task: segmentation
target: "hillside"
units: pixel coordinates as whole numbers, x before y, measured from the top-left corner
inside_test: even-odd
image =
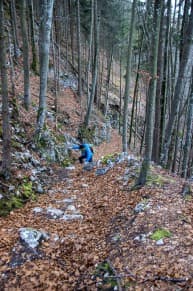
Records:
[[[22,106],[22,100],[18,100],[19,114],[19,133],[24,127],[23,143],[20,139],[20,147],[14,150],[21,153],[20,160],[15,160],[14,175],[10,181],[6,182],[2,180],[1,191],[21,189],[24,183],[34,175],[34,169],[43,188],[34,201],[29,199],[22,208],[12,210],[9,215],[0,219],[1,290],[153,290],[184,290],[193,288],[192,277],[192,210],[193,205],[191,193],[183,196],[182,191],[184,180],[170,175],[159,167],[152,166],[147,186],[139,190],[132,190],[132,186],[138,174],[141,161],[133,156],[128,156],[114,163],[113,155],[121,150],[121,139],[116,131],[112,129],[110,142],[104,142],[95,147],[94,161],[98,161],[104,155],[103,161],[112,160],[107,172],[102,176],[100,170],[109,166],[103,163],[89,171],[85,170],[76,162],[71,167],[65,167],[55,163],[45,162],[33,148],[30,143],[34,129],[36,111],[38,78],[33,77],[32,109],[27,113]],[[58,128],[52,119],[48,119],[47,126],[55,133],[77,135],[77,126],[80,122],[79,107],[79,101],[71,89],[64,89],[65,105],[61,115],[65,112],[68,117],[68,124]],[[38,166],[26,166],[26,161],[21,159],[27,153],[39,162]],[[50,92],[48,96],[49,103],[48,112],[52,112],[53,98]],[[36,239],[39,235],[39,230],[42,237],[37,245],[27,245],[36,243]],[[21,81],[18,77],[17,93],[19,96]],[[27,228],[22,236],[22,228]],[[14,152],[13,159],[17,156]],[[30,236],[30,241],[25,241]],[[29,228],[32,233],[28,234]]]
[[[186,28],[193,14],[193,0],[191,6],[191,12],[182,1],[177,1],[172,23],[170,23],[171,1],[162,7],[161,1],[71,1],[54,1],[53,18],[50,22],[51,30],[51,37],[46,98],[46,118],[38,140],[34,139],[37,123],[37,114],[43,109],[39,107],[40,84],[39,67],[36,72],[29,68],[31,101],[29,110],[24,109],[24,77],[26,52],[31,66],[34,60],[33,44],[37,54],[41,48],[40,34],[43,23],[42,19],[44,4],[48,1],[31,1],[28,8],[24,0],[21,7],[17,1],[2,1],[5,14],[6,37],[10,34],[11,38],[5,44],[10,63],[6,64],[8,68],[8,89],[11,136],[11,155],[10,176],[0,176],[0,291],[62,290],[66,291],[87,290],[130,291],[155,290],[175,291],[193,290],[193,193],[191,177],[192,161],[192,127],[187,124],[191,122],[192,90],[190,81],[183,85],[180,69],[182,49],[188,42],[185,36]],[[183,109],[178,115],[171,138],[167,168],[181,175],[186,154],[186,180],[157,165],[161,163],[161,142],[163,147],[168,122],[177,99]],[[81,138],[86,142],[91,143],[94,150],[94,163],[80,164],[78,159],[80,152],[72,149],[72,145],[80,142]],[[126,69],[126,64],[129,58],[128,43],[130,28],[128,21],[135,9],[133,3],[137,3],[134,43],[129,44],[129,48],[133,46],[132,66]],[[148,168],[146,186],[136,188],[136,183],[142,164],[142,156],[136,156],[141,152],[146,154],[149,145]],[[159,50],[157,74],[151,70],[155,31],[160,31]],[[128,143],[133,150],[122,153],[122,138],[118,131],[119,125],[123,130],[124,116],[128,122],[126,131],[130,137]],[[0,106],[0,168],[3,160],[3,106]],[[88,127],[82,126],[88,105],[93,93],[93,108]],[[152,31],[158,2],[160,6],[160,21],[166,24]],[[30,38],[28,52],[23,39],[24,33],[20,17],[26,22],[26,33]],[[185,63],[191,60],[188,52],[184,56],[184,73],[187,69]],[[78,82],[83,88],[79,98]],[[40,54],[37,66],[41,64],[43,58]],[[186,134],[190,143],[185,147]],[[3,103],[2,93],[0,91],[0,103]],[[151,155],[152,147],[158,151]],[[125,109],[128,100],[128,117]],[[152,142],[147,142],[148,135],[152,138]],[[150,97],[151,86],[155,86]],[[177,94],[184,89],[184,95]],[[18,35],[18,45],[16,39],[16,31]],[[13,95],[11,84],[15,90]],[[157,164],[150,161],[151,157]],[[171,32],[166,30],[171,26]],[[79,28],[82,34],[80,39]]]
[[[190,196],[183,197],[180,193],[182,188],[182,180],[167,174],[158,168],[152,168],[152,174],[149,180],[149,186],[137,191],[129,190],[140,162],[130,156],[124,161],[115,165],[104,175],[96,175],[96,169],[85,171],[76,163],[74,169],[70,169],[64,172],[61,168],[53,169],[53,174],[47,178],[52,180],[52,186],[34,202],[29,202],[21,209],[12,211],[9,216],[0,220],[1,228],[0,232],[1,244],[0,252],[1,258],[1,290],[157,290],[189,290],[193,289],[192,274],[192,218],[192,200]],[[24,227],[33,228],[46,234],[38,247],[29,247],[19,237],[19,230]],[[164,235],[159,233],[156,238],[155,230],[165,229]]]

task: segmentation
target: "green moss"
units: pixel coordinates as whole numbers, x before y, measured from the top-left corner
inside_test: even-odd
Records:
[[[62,134],[58,135],[56,135],[56,141],[60,143],[65,143],[66,141],[66,139],[64,135]]]
[[[15,209],[16,208],[21,208],[23,206],[23,202],[21,198],[22,197],[20,197],[13,196],[8,199],[9,198],[4,198],[0,200],[0,216],[5,216],[9,214],[11,210]]]
[[[149,186],[155,185],[158,186],[163,186],[165,184],[170,182],[170,180],[169,179],[158,174],[153,174],[155,173],[150,172],[147,177],[147,182],[145,183]]]
[[[61,164],[63,167],[67,167],[71,165],[73,163],[73,159],[69,158],[70,157],[66,157],[61,161]]]
[[[166,229],[161,228],[161,229],[156,230],[150,237],[152,240],[156,240],[157,241],[164,238],[169,237],[173,236],[172,235],[170,231]]]
[[[36,199],[36,196],[32,188],[32,182],[30,181],[24,180],[24,183],[20,186],[20,190],[22,198],[25,200],[31,199],[34,200]]]
[[[108,160],[112,160],[110,161],[114,162],[118,155],[119,154],[115,153],[113,154],[109,154],[104,156],[101,161],[102,161],[103,164],[107,164]]]
[[[18,142],[14,140],[11,140],[11,144],[12,148],[19,149],[21,149],[21,143]]]
[[[93,142],[93,141],[95,134],[95,126],[91,127],[93,128],[89,127],[84,126],[86,125],[81,125],[79,128],[78,133],[78,137],[80,140],[84,140],[85,139],[89,142]]]
[[[0,216],[5,216],[9,214],[10,212],[11,211],[16,208],[20,208],[29,200],[34,200],[36,199],[36,195],[33,190],[32,184],[33,183],[26,178],[25,178],[22,184],[18,187],[17,192],[18,190],[19,194],[18,196],[14,195],[10,195],[9,197],[5,197],[1,199],[0,200]]]

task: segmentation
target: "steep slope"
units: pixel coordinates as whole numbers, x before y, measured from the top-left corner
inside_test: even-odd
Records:
[[[152,168],[152,174],[149,178],[149,186],[137,191],[130,191],[130,184],[133,180],[140,163],[129,157],[129,160],[116,164],[105,175],[97,176],[96,169],[85,171],[77,163],[74,170],[69,169],[66,176],[61,168],[55,168],[51,178],[54,182],[46,194],[39,197],[38,201],[27,203],[24,208],[14,211],[6,218],[1,218],[0,223],[1,287],[4,290],[153,290],[184,290],[188,288],[193,288],[192,273],[192,235],[193,231],[192,224],[193,215],[191,210],[193,205],[192,199],[188,195],[185,200],[181,194],[183,180],[168,175],[158,168]],[[22,249],[19,237],[19,231],[20,227],[31,227],[48,233],[49,237],[41,243],[40,247],[31,253],[29,249]],[[62,210],[67,215],[75,215],[74,219],[70,220],[61,219],[60,214],[51,217],[49,212],[44,211],[49,208]],[[155,236],[151,236],[155,230],[167,230],[166,235],[156,241]]]

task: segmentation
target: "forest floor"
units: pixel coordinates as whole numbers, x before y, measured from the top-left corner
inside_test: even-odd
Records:
[[[12,211],[9,216],[0,219],[0,260],[1,284],[0,290],[193,290],[193,201],[191,196],[185,199],[180,195],[184,181],[177,177],[168,175],[165,171],[158,167],[154,167],[154,174],[159,175],[163,180],[161,185],[150,184],[142,189],[130,191],[129,183],[124,182],[125,171],[129,170],[128,161],[116,165],[104,175],[96,176],[95,170],[86,171],[77,163],[74,170],[69,170],[67,177],[62,168],[54,168],[54,173],[47,178],[52,180],[52,185],[46,194],[40,196],[37,201],[28,203],[21,209]],[[41,255],[28,260],[23,252],[23,263],[16,266],[10,264],[17,246],[19,237],[19,231],[20,227],[30,227],[48,232],[50,238],[42,242],[39,251]],[[44,209],[48,207],[59,208],[59,203],[65,199],[71,199],[74,206],[83,217],[79,220],[65,221],[46,217],[41,213],[34,213],[34,207],[40,207]],[[169,235],[158,241],[152,239],[151,234],[160,229],[168,230]],[[120,139],[114,134],[115,141],[108,144],[109,153],[117,152]],[[134,211],[137,204],[142,201],[148,206],[141,211]],[[103,153],[103,149],[107,150],[107,145],[102,144],[97,150],[96,156]]]
[[[105,175],[97,176],[96,169],[86,171],[76,162],[75,168],[67,171],[63,168],[55,165],[51,166],[53,171],[47,176],[49,186],[47,192],[39,196],[37,201],[28,201],[23,208],[14,210],[6,217],[0,218],[0,290],[67,290],[161,290],[193,290],[193,199],[191,195],[182,196],[182,191],[185,181],[177,176],[169,174],[158,166],[152,166],[150,179],[146,186],[138,190],[132,190],[131,186],[138,172],[131,167],[129,161],[125,161],[115,165]],[[49,238],[43,241],[38,249],[28,250],[22,246],[19,237],[19,230],[24,227],[28,227],[48,233]],[[117,132],[113,131],[110,143],[104,143],[95,148],[94,160],[97,160],[106,155],[121,151],[121,139]],[[64,110],[67,115],[72,117],[72,111],[74,119],[68,127],[70,133],[76,130],[80,120],[80,106],[75,97],[71,96],[69,91],[66,97]],[[37,207],[44,209],[51,208],[71,211],[76,210],[81,219],[66,221],[49,217],[42,212],[34,212]],[[30,139],[34,128],[30,125],[35,124],[37,108],[33,107],[29,113],[20,108],[20,119]],[[37,104],[38,98],[38,81],[34,76],[32,92],[33,103]],[[49,106],[53,106],[53,97],[48,93],[48,100]],[[15,87],[17,96],[21,94],[21,84]],[[22,83],[21,77],[18,73],[17,85]],[[139,203],[144,206],[140,209]],[[127,179],[129,173],[131,178]]]

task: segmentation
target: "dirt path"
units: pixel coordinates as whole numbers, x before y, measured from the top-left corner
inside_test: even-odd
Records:
[[[102,176],[96,176],[94,171],[85,171],[77,164],[75,170],[70,171],[68,177],[57,183],[46,194],[39,197],[38,201],[27,203],[24,208],[13,211],[8,217],[0,219],[0,252],[1,290],[99,290],[98,286],[103,285],[103,290],[114,290],[112,280],[106,280],[100,275],[96,265],[107,260],[113,271],[112,277],[116,280],[118,288],[124,290],[187,290],[187,285],[192,291],[193,255],[192,245],[193,241],[193,229],[192,200],[184,200],[180,195],[182,181],[172,177],[167,177],[165,185],[161,187],[153,186],[130,192],[123,179],[125,171],[129,168],[126,162],[117,165]],[[20,227],[32,227],[39,230],[43,230],[49,234],[49,239],[43,242],[40,248],[42,256],[28,261],[24,258],[24,263],[15,267],[9,265],[13,257],[13,250],[17,248]],[[49,207],[65,210],[70,204],[69,213],[74,207],[83,218],[69,221],[58,219],[51,219],[41,213],[34,213],[34,207],[40,207],[45,210]],[[163,244],[159,245],[149,237],[158,228],[164,228],[169,230],[173,236],[164,239]],[[134,212],[135,205],[145,199],[148,203],[148,208],[138,213]],[[160,175],[165,175],[164,171],[157,170]],[[67,204],[63,199],[72,199]]]

